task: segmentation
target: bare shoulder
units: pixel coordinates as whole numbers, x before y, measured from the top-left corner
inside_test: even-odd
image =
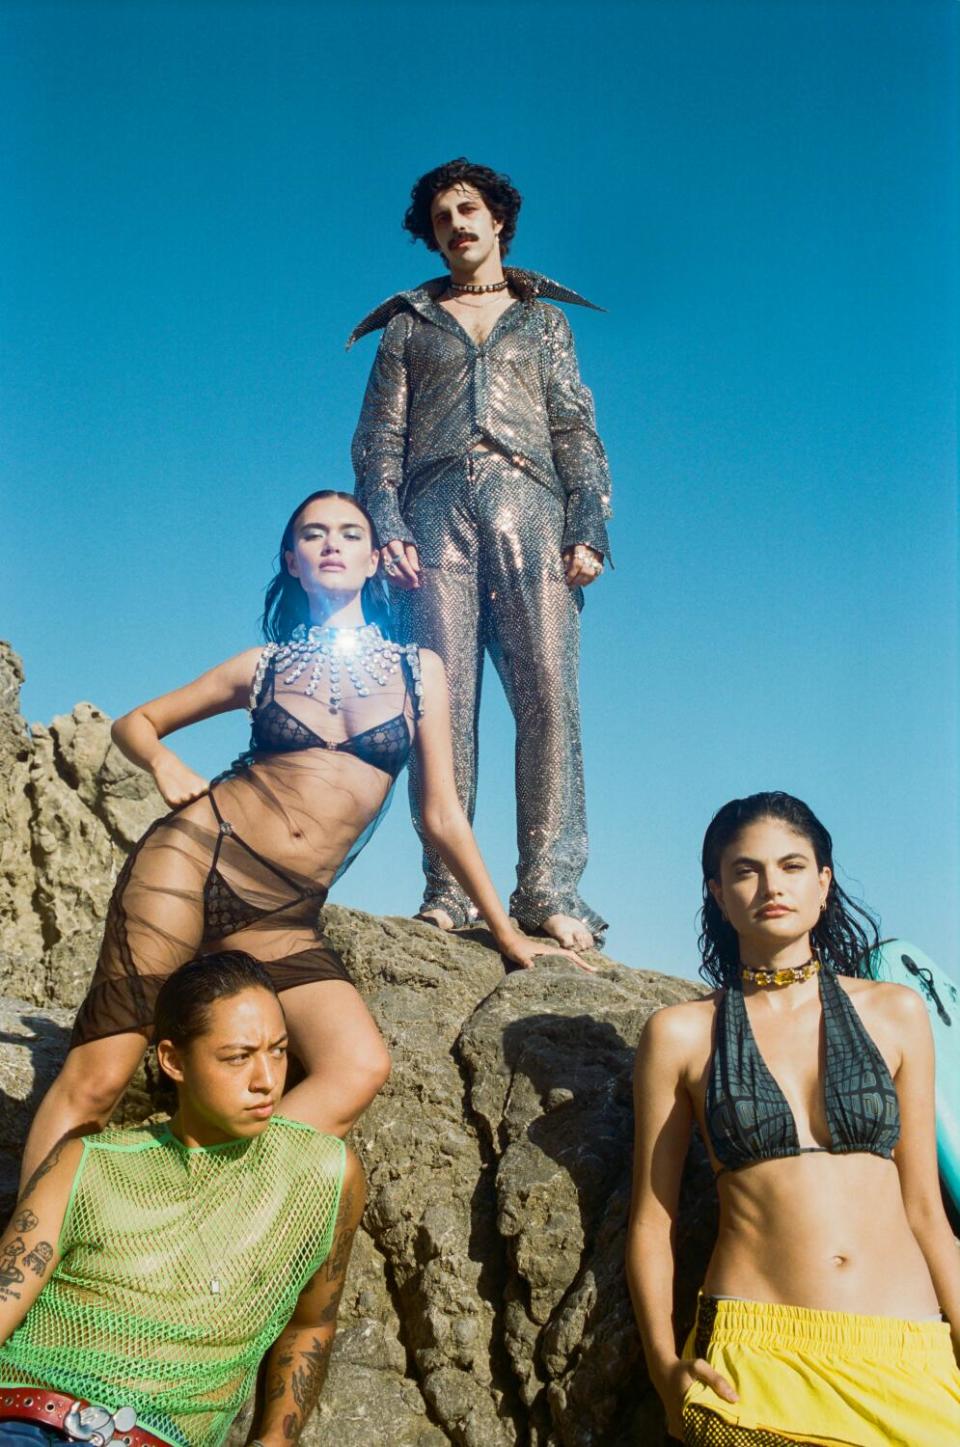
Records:
[[[269,644],[262,644],[244,650],[227,661],[224,667],[232,684],[245,703],[247,692],[252,686],[266,649],[272,646]]]
[[[357,1225],[361,1219],[366,1200],[366,1179],[360,1160],[351,1148],[346,1147],[344,1171],[338,1216],[341,1223],[349,1228]]]
[[[261,644],[246,649],[228,658],[210,670],[210,675],[217,674],[238,687],[249,686],[267,645]]]
[[[345,1158],[343,1182],[344,1188],[357,1189],[365,1190],[365,1175],[359,1158],[352,1148],[348,1146],[345,1149]]]
[[[442,688],[446,688],[446,671],[442,660],[438,653],[430,649],[420,648],[419,653],[422,677],[427,687],[433,686]]]
[[[854,1004],[871,1036],[882,1049],[891,1065],[907,1056],[920,1057],[932,1047],[932,1032],[925,1004],[917,992],[900,983],[843,977],[838,977],[841,986]]]
[[[927,1016],[926,1007],[919,994],[908,986],[888,981],[881,981],[843,976],[836,976],[838,982],[859,1009],[869,1012],[872,1017],[894,1026],[908,1025],[925,1021]]]
[[[228,664],[235,666],[242,672],[255,669],[269,644],[258,644],[244,650],[229,660]]]
[[[721,992],[716,991],[704,997],[663,1007],[653,1012],[645,1023],[637,1058],[656,1050],[658,1058],[671,1057],[681,1061],[702,1050],[711,1040],[717,1005]]]

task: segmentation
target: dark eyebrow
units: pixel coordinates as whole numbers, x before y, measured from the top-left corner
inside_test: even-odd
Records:
[[[249,1042],[237,1042],[233,1043],[227,1043],[216,1048],[228,1050],[253,1050],[257,1048],[256,1044]],[[288,1033],[284,1032],[281,1036],[269,1044],[268,1048],[274,1048],[276,1045],[288,1043]]]
[[[313,520],[298,524],[296,532],[303,532],[311,528],[340,529],[355,527],[360,529],[364,528],[364,522],[361,518],[351,519],[330,522],[318,520]]]
[[[776,863],[782,864],[793,859],[798,859],[806,861],[810,856],[800,851],[793,851],[779,858]],[[745,864],[750,865],[759,865],[762,861],[753,858],[748,856],[737,856],[731,863],[735,865]]]

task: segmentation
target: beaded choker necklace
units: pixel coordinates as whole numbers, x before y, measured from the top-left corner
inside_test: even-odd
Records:
[[[774,987],[781,987],[806,980],[820,971],[821,963],[815,955],[802,965],[775,970],[759,968],[755,969],[741,965],[741,981],[756,985],[761,988]]]
[[[274,660],[275,673],[287,686],[294,683],[310,668],[310,675],[303,690],[306,697],[313,698],[325,675],[328,679],[328,710],[334,716],[341,711],[343,699],[343,673],[347,676],[357,696],[364,698],[371,694],[371,682],[383,688],[397,671],[408,649],[384,637],[377,625],[372,623],[353,628],[339,628],[299,625],[293,631],[289,640],[279,645],[268,645],[261,656],[251,693],[251,707],[256,704],[270,661]]]
[[[376,624],[366,624],[356,628],[328,628],[298,625],[287,644],[278,652],[275,667],[287,685],[294,684],[312,664],[310,676],[304,689],[306,697],[313,697],[325,673],[329,680],[329,712],[334,715],[340,711],[343,695],[342,673],[345,671],[358,697],[368,697],[371,691],[369,680],[382,687],[399,668],[403,650],[396,644],[384,638]]]
[[[450,280],[448,284],[451,291],[457,294],[477,294],[501,292],[507,289],[509,281],[505,278],[497,282],[486,284],[476,284],[460,283]]]

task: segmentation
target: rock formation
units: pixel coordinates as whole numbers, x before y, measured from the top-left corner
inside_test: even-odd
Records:
[[[623,1279],[622,1263],[630,1168],[632,1052],[650,1010],[697,993],[690,983],[604,961],[598,976],[586,976],[559,959],[507,975],[482,930],[448,936],[421,924],[328,906],[324,923],[384,1033],[394,1059],[392,1078],[352,1135],[368,1176],[368,1204],[351,1267],[328,1386],[305,1436],[308,1447],[439,1447],[450,1442],[470,1447],[657,1447],[665,1441],[660,1410],[645,1373]],[[0,924],[8,998],[0,1006],[0,1160],[7,1159],[6,1186],[31,1113],[65,1048],[71,1012],[89,965],[113,874],[128,844],[162,805],[108,743],[108,720],[85,703],[47,729],[26,730],[16,708],[19,664],[9,651],[0,660],[0,819],[5,842],[0,858]],[[694,1148],[687,1175],[680,1245],[683,1265],[677,1319],[687,1323],[713,1231],[713,1191],[702,1152]],[[141,1080],[123,1103],[127,1118],[141,1118],[151,1107]],[[245,1441],[240,1423],[230,1443]]]
[[[129,848],[165,806],[149,777],[131,765],[110,741],[110,720],[90,703],[82,703],[47,726],[27,726],[19,711],[19,692],[24,676],[20,660],[7,643],[0,642],[0,971],[4,992],[32,1002],[76,1007],[84,992],[96,955],[113,880]]]

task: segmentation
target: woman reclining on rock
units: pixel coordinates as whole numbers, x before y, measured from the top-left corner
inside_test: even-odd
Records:
[[[155,1000],[164,980],[183,962],[205,952],[239,948],[261,961],[283,997],[292,1050],[307,1073],[284,1101],[284,1113],[338,1136],[347,1131],[386,1080],[390,1061],[379,1032],[334,949],[318,931],[317,920],[328,889],[371,835],[412,746],[418,751],[424,784],[424,822],[432,840],[484,916],[503,955],[525,967],[540,953],[566,954],[554,944],[533,943],[513,928],[494,891],[454,787],[445,673],[437,655],[386,638],[378,625],[377,541],[369,515],[347,494],[325,491],[311,495],[295,510],[282,535],[278,572],[268,588],[263,623],[267,647],[250,649],[117,720],[112,737],[130,760],[151,773],[172,812],[155,822],[131,852],[111,898],[103,944],[90,988],[78,1014],[67,1060],[36,1114],[25,1152],[24,1177],[63,1136],[102,1128],[135,1071],[149,1040]],[[252,748],[210,784],[160,742],[172,731],[248,703],[252,713]]]
[[[161,1068],[176,1085],[177,1111],[168,1123],[60,1142],[45,1160],[23,1193],[0,1245],[0,1447],[40,1447],[63,1440],[142,1447],[217,1447],[252,1391],[260,1359],[271,1350],[256,1433],[264,1447],[295,1443],[325,1379],[351,1244],[364,1207],[364,1182],[358,1162],[339,1139],[276,1115],[286,1073],[287,1026],[269,975],[251,957],[234,951],[184,965],[166,980],[156,1002],[157,1057]]]
[[[702,974],[717,987],[713,995],[654,1013],[643,1032],[635,1070],[636,1136],[634,1191],[628,1242],[628,1276],[651,1377],[664,1402],[670,1431],[691,1447],[786,1447],[790,1443],[878,1447],[940,1447],[960,1440],[960,1376],[953,1356],[960,1343],[960,1259],[940,1199],[935,1153],[933,1046],[924,1004],[912,990],[867,978],[877,933],[873,921],[847,898],[834,879],[831,836],[802,801],[774,792],[732,801],[717,812],[703,846]],[[697,1121],[718,1178],[720,1227],[689,1343],[678,1357],[672,1322],[673,1260],[670,1240],[692,1122]]]

